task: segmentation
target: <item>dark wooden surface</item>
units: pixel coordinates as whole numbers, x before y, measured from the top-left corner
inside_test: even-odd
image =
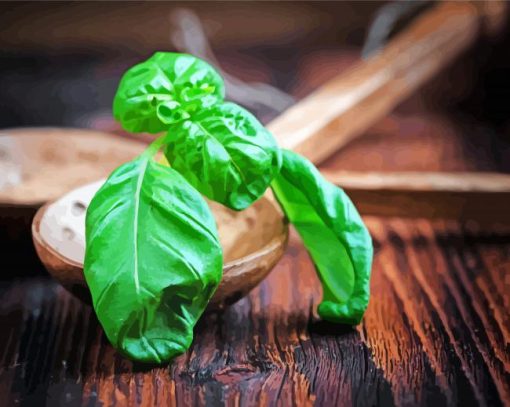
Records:
[[[376,252],[373,270],[371,302],[362,324],[354,329],[320,322],[315,313],[321,297],[320,286],[309,259],[296,235],[292,234],[287,254],[265,281],[248,296],[221,313],[204,315],[196,329],[194,344],[188,353],[164,367],[136,365],[117,354],[107,341],[92,311],[53,282],[35,260],[28,237],[14,233],[14,225],[2,230],[0,300],[0,405],[249,405],[391,406],[442,405],[510,405],[510,229],[502,226],[480,229],[473,223],[459,224],[455,222],[370,218],[367,222],[374,238]],[[461,137],[457,122],[438,116],[396,114],[382,121],[365,137],[358,140],[323,165],[326,169],[372,170],[505,170],[506,160],[488,161],[494,145],[471,130]],[[501,157],[509,146],[500,144]]]
[[[122,357],[109,345],[91,309],[69,294],[50,279],[35,259],[27,237],[13,232],[14,226],[2,231],[2,278],[0,285],[0,405],[282,405],[360,406],[469,405],[510,405],[510,229],[501,227],[479,230],[475,223],[459,224],[455,222],[370,218],[367,222],[374,238],[376,252],[373,270],[371,302],[362,324],[354,329],[320,322],[315,313],[321,297],[320,286],[309,259],[296,235],[292,234],[287,254],[266,280],[248,296],[221,313],[204,315],[196,329],[194,344],[189,352],[165,367],[136,365]],[[392,170],[463,170],[504,169],[504,164],[487,160],[492,145],[470,134],[460,138],[456,123],[437,116],[396,114],[382,121],[370,133],[324,164],[325,168]]]
[[[376,247],[371,303],[362,324],[355,329],[327,324],[317,320],[313,312],[320,299],[320,289],[311,264],[295,235],[291,239],[288,254],[260,287],[223,313],[205,315],[197,326],[193,348],[170,366],[152,367],[136,365],[118,355],[107,342],[92,311],[45,276],[5,281],[1,284],[0,325],[0,405],[57,405],[61,404],[114,405],[318,405],[499,405],[510,400],[510,328],[508,310],[510,299],[510,235],[503,232],[486,235],[462,228],[457,223],[367,219]]]
[[[315,311],[321,296],[319,282],[298,238],[292,234],[286,256],[257,289],[222,313],[204,315],[196,329],[193,347],[168,367],[139,366],[118,355],[108,343],[92,311],[52,281],[34,257],[29,237],[15,228],[24,222],[23,214],[0,228],[0,405],[148,405],[272,405],[367,406],[462,405],[510,406],[510,228],[478,229],[475,223],[460,224],[446,221],[366,219],[376,247],[370,304],[362,324],[355,328],[331,325],[318,320]],[[510,171],[510,146],[508,133],[491,135],[470,122],[434,114],[412,113],[422,101],[417,97],[402,108],[400,114],[390,116],[323,165],[329,170],[494,171]],[[431,88],[443,95],[443,85]]]

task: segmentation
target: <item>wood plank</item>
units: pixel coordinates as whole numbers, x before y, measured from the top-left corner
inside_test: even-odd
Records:
[[[419,345],[427,358],[440,389],[437,395],[444,395],[446,404],[472,404],[475,399],[478,405],[492,405],[509,398],[509,367],[497,355],[505,349],[504,340],[491,343],[485,334],[489,326],[482,327],[482,321],[490,319],[493,310],[477,304],[485,304],[485,293],[468,289],[474,279],[463,279],[458,276],[468,271],[469,265],[457,263],[457,268],[452,267],[452,253],[458,249],[463,255],[469,252],[470,240],[457,222],[449,223],[449,233],[445,234],[441,227],[442,223],[434,223],[434,229],[428,221],[407,222],[393,221],[389,223],[370,223],[371,230],[380,245],[373,272],[382,271],[391,284],[402,304],[407,322],[417,336]],[[396,343],[390,334],[380,333],[378,328],[367,327],[367,337],[374,338],[374,334],[379,333],[380,341],[371,340],[375,356],[386,355],[395,345],[399,352],[409,352],[410,346],[401,342],[405,336],[400,333]],[[408,367],[415,364],[408,354],[397,353],[396,361],[387,358],[377,358],[383,366],[396,364]],[[370,306],[383,307],[376,315],[391,322],[392,327],[399,317],[389,312],[388,305],[371,302]],[[488,276],[491,272],[480,264],[479,275]],[[395,380],[393,387],[399,389],[402,385],[402,380]],[[476,242],[486,242],[484,238],[474,238]],[[496,309],[503,310],[502,303]],[[368,312],[366,320],[373,314]],[[497,242],[492,248],[499,247]],[[510,267],[508,262],[506,270]]]
[[[510,367],[508,353],[510,322],[506,311],[510,302],[507,275],[510,271],[510,237],[507,233],[479,236],[456,222],[366,219],[376,246],[370,304],[362,324],[356,329],[319,322],[315,311],[321,296],[320,287],[312,265],[295,233],[291,237],[288,253],[269,277],[248,296],[223,312],[206,314],[197,326],[192,349],[168,366],[147,366],[135,364],[119,355],[108,343],[91,309],[45,277],[3,282],[1,286],[0,323],[8,335],[0,335],[0,387],[16,402],[39,404],[70,401],[88,405],[209,405],[213,404],[252,405],[422,405],[500,405],[509,402]]]
[[[322,171],[324,176],[330,181],[341,187],[347,192],[362,214],[369,215],[401,217],[442,218],[456,219],[461,221],[470,220],[506,224],[510,223],[510,175],[495,173],[467,172],[450,173],[432,172],[364,172],[334,171],[326,169]]]

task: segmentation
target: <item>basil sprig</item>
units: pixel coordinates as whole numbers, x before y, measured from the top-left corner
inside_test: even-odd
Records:
[[[286,215],[295,226],[314,262],[323,286],[324,298],[318,309],[320,317],[335,322],[353,324],[359,323],[368,303],[372,246],[370,236],[353,204],[342,190],[324,180],[318,170],[304,158],[290,151],[280,150],[274,138],[255,117],[238,105],[224,101],[224,84],[219,74],[207,63],[190,55],[158,52],[146,61],[129,69],[122,78],[113,105],[114,116],[126,130],[135,132],[164,133],[139,157],[115,170],[94,197],[87,211],[84,273],[91,292],[95,311],[111,343],[122,352],[134,360],[162,363],[185,351],[191,344],[194,326],[221,280],[223,258],[214,218],[201,194],[234,210],[245,209],[262,196],[270,185]],[[154,157],[161,150],[171,166],[159,164]]]

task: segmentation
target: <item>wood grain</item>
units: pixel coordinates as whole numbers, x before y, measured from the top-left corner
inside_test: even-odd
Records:
[[[370,217],[367,221],[375,240],[376,254],[373,273],[371,302],[362,324],[356,329],[328,324],[317,320],[315,310],[321,295],[313,267],[295,235],[291,236],[288,253],[269,277],[247,297],[224,311],[205,315],[197,326],[192,349],[169,366],[141,366],[124,359],[109,345],[90,308],[45,277],[1,283],[0,389],[8,406],[20,403],[51,404],[65,403],[91,405],[311,405],[500,405],[510,402],[510,322],[507,311],[510,300],[510,233],[502,233],[482,237],[456,223],[398,220],[386,222]]]
[[[318,320],[315,311],[321,295],[320,286],[310,261],[296,235],[292,232],[286,254],[272,273],[250,294],[222,312],[205,314],[195,331],[195,340],[190,351],[167,366],[140,366],[121,357],[108,343],[91,309],[73,297],[47,277],[0,281],[0,392],[6,405],[147,405],[283,405],[331,405],[435,406],[506,405],[510,404],[510,318],[507,311],[510,305],[510,231],[494,229],[485,234],[477,224],[423,220],[385,220],[366,218],[376,249],[371,287],[371,302],[361,325],[355,329],[327,324]],[[393,163],[391,170],[399,170],[392,151],[406,150],[406,154],[449,158],[437,163],[438,171],[454,164],[460,172],[476,164],[460,157],[446,156],[441,144],[432,142],[419,148],[410,147],[405,137],[400,137],[401,144],[382,156],[382,163]],[[332,170],[348,162],[354,146],[343,151],[334,163],[330,163],[323,169]],[[13,264],[8,266],[11,276],[21,271]],[[460,144],[448,145],[448,151],[461,149]],[[378,149],[376,145],[364,150],[367,155]],[[34,267],[32,271],[44,275],[43,267]],[[444,133],[434,132],[436,139]]]

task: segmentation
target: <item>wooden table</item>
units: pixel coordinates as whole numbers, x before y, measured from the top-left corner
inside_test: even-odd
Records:
[[[248,296],[220,314],[206,314],[197,326],[192,349],[169,366],[160,367],[136,365],[122,357],[109,345],[92,311],[53,282],[33,260],[28,244],[13,255],[13,245],[2,245],[3,270],[0,285],[0,405],[59,405],[219,405],[385,405],[501,405],[510,403],[510,229],[491,228],[490,233],[477,229],[476,224],[441,221],[366,218],[377,249],[373,269],[371,302],[362,324],[355,329],[319,322],[314,311],[321,297],[320,286],[310,261],[297,236],[292,233],[287,254],[265,281]],[[480,140],[480,135],[440,116],[421,113],[417,116],[392,115],[323,165],[322,169],[375,170],[456,170],[505,169],[503,165],[488,160],[492,142],[478,148],[476,156],[464,156],[462,144]],[[413,160],[392,160],[404,146]],[[15,279],[11,276],[28,272],[35,276]],[[500,139],[499,150],[509,144]]]
[[[508,310],[510,299],[510,236],[506,234],[477,235],[453,223],[441,222],[367,219],[376,247],[370,304],[362,324],[355,329],[317,321],[314,310],[320,299],[320,287],[310,262],[297,237],[292,234],[287,255],[265,281],[247,297],[222,313],[205,315],[197,326],[193,348],[170,366],[152,367],[136,365],[122,357],[109,345],[92,311],[45,276],[2,282],[0,312],[0,392],[3,405],[31,404],[146,405],[316,405],[497,405],[510,401],[510,328]]]

